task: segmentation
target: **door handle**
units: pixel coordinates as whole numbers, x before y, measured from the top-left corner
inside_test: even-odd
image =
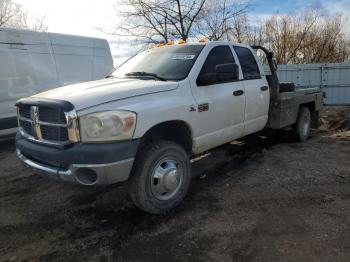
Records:
[[[269,89],[269,87],[267,86],[263,86],[259,89],[261,89],[261,91],[265,91]]]
[[[238,90],[233,92],[233,96],[239,96],[244,94],[244,91],[242,90]]]

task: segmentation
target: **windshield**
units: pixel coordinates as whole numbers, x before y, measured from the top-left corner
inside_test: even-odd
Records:
[[[141,53],[132,58],[113,72],[113,76],[120,78],[127,77],[143,77],[147,76],[164,80],[173,80],[177,81],[186,78],[190,71],[193,65],[204,46],[205,45],[178,45],[174,46],[166,46],[158,48],[154,48]]]

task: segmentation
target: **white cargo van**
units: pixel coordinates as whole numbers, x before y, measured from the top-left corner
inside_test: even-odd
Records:
[[[15,102],[22,97],[26,97],[54,88],[66,85],[71,84],[104,78],[113,71],[113,62],[108,42],[104,39],[60,34],[12,29],[4,28],[0,28],[0,140],[12,135],[16,132],[17,124]]]

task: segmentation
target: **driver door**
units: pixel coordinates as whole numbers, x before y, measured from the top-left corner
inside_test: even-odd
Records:
[[[229,142],[242,136],[244,129],[245,93],[244,83],[238,79],[242,76],[241,72],[236,78],[232,77],[228,79],[221,79],[217,77],[217,68],[226,64],[235,64],[236,60],[230,46],[226,45],[214,46],[209,52],[203,65],[196,81],[196,85],[192,88],[194,97],[197,103],[196,132],[199,136],[195,137],[195,147],[202,152],[210,148]],[[203,83],[202,79],[206,79]]]

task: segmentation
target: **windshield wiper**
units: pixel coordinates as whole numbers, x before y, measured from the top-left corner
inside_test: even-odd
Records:
[[[157,75],[157,74],[145,72],[131,72],[124,75],[127,76],[147,76],[145,77],[149,76],[157,79],[163,81],[167,81],[167,80]]]

